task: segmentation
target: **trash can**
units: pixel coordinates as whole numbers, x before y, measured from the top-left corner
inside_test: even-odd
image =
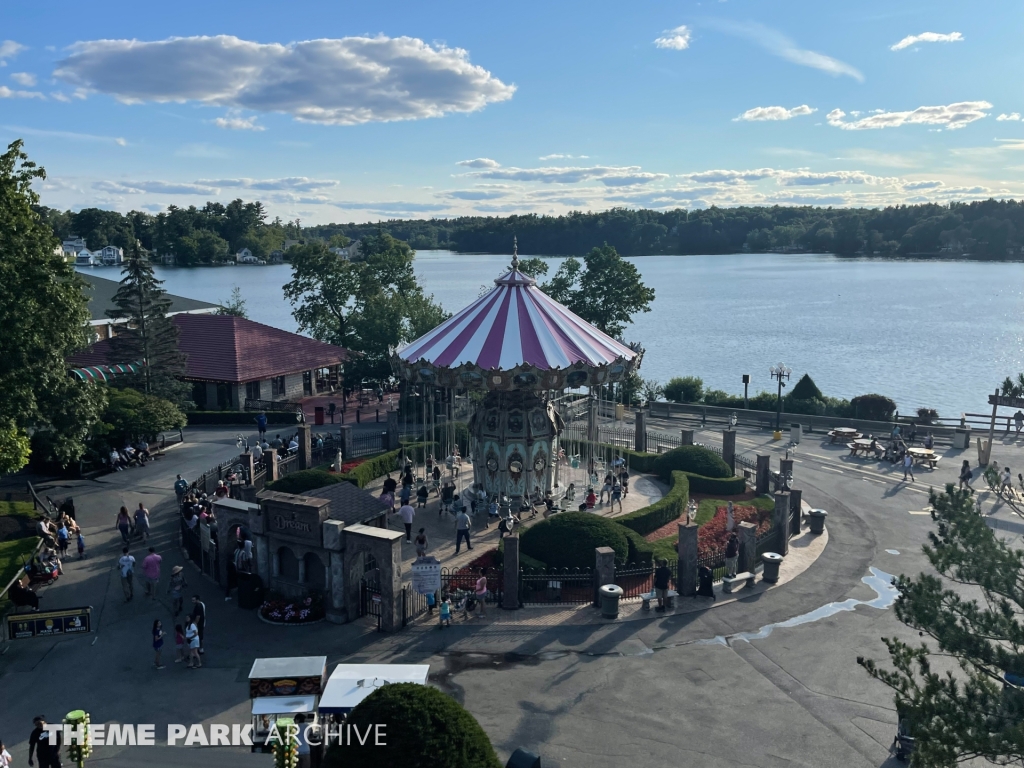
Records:
[[[828,514],[824,509],[811,509],[808,515],[810,523],[810,532],[813,534],[821,534],[824,530],[825,520]]]
[[[962,428],[956,428],[954,432],[953,441],[953,448],[958,449],[966,449],[970,447],[971,441],[971,428],[969,426]]]
[[[779,568],[783,560],[782,556],[773,552],[766,552],[762,555],[764,568],[762,576],[762,580],[769,583],[777,583],[779,576]]]
[[[315,425],[324,425],[324,409],[321,405],[314,408]]]
[[[802,424],[795,423],[791,425],[790,430],[791,438],[791,442],[798,445],[801,441],[802,435]]]
[[[244,609],[253,609],[257,608],[262,604],[264,597],[264,590],[262,580],[258,574],[238,573],[238,607]]]
[[[701,566],[698,571],[698,586],[697,595],[700,596],[715,598],[714,587],[713,589],[714,576],[713,571],[706,566]]]
[[[599,588],[601,613],[603,618],[617,618],[618,612],[619,602],[624,593],[621,587],[613,584],[607,584]]]
[[[625,416],[625,408],[623,404],[615,404],[615,420],[620,421],[624,420]]]

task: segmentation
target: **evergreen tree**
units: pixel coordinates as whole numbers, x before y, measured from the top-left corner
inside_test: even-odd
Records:
[[[117,308],[107,312],[112,319],[125,321],[111,341],[114,362],[122,364],[143,364],[140,373],[124,381],[145,393],[160,397],[180,406],[189,406],[188,387],[181,379],[185,372],[185,358],[178,348],[178,330],[167,313],[171,303],[155,274],[150,263],[141,256],[136,243],[130,257],[122,272],[123,276],[113,301]]]
[[[789,397],[796,400],[823,400],[824,396],[811,377],[805,373],[796,384],[790,392]]]

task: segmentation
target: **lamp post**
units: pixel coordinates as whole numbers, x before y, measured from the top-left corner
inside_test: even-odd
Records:
[[[786,386],[785,381],[789,379],[792,371],[784,364],[780,362],[770,368],[771,377],[778,380],[777,419],[776,428],[773,439],[777,440],[781,439],[781,420],[782,396],[781,392],[783,387]]]
[[[749,374],[742,374],[742,382],[744,386],[744,408],[749,410],[748,391],[748,387],[750,382],[750,378]]]

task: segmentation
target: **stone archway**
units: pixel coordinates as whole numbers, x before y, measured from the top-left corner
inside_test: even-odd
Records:
[[[304,574],[304,578],[303,585],[306,589],[323,593],[327,591],[328,587],[327,566],[322,561],[319,555],[314,552],[307,552],[303,557],[302,561]]]
[[[276,575],[277,578],[296,584],[300,583],[299,574],[300,576],[299,560],[289,546],[282,545],[277,550],[275,554],[275,559],[277,564]]]

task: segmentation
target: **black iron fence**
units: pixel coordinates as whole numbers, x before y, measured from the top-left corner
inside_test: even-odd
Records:
[[[713,576],[713,582],[720,582],[726,574],[725,554],[724,550],[710,550],[697,557],[697,568],[706,567],[712,570]]]
[[[441,568],[441,592],[442,596],[447,594],[452,600],[453,605],[457,604],[462,598],[471,593],[476,594],[476,583],[482,574],[484,569],[464,567],[451,570],[446,568]],[[503,591],[504,585],[503,572],[500,568],[486,571],[487,585],[486,603],[500,603],[503,598]]]
[[[594,573],[592,569],[520,569],[520,602],[524,605],[570,605],[591,604],[595,602],[596,594]]]
[[[198,494],[206,493],[208,496],[216,490],[218,482],[225,479],[234,471],[241,468],[237,458],[230,461],[225,462],[214,467],[199,475],[190,485],[190,490]]]
[[[190,528],[184,518],[179,515],[181,545],[190,560],[198,566],[203,573],[214,579],[217,583],[221,583],[219,548],[216,535],[211,532],[208,548],[204,548],[203,543],[204,536],[200,528],[203,524],[197,522],[195,526]]]
[[[247,411],[294,411],[301,407],[300,403],[291,401],[277,401],[247,398],[244,402],[244,409]]]
[[[366,456],[383,453],[386,443],[385,437],[387,432],[373,430],[371,431],[353,432],[352,439],[352,449],[350,458]]]

